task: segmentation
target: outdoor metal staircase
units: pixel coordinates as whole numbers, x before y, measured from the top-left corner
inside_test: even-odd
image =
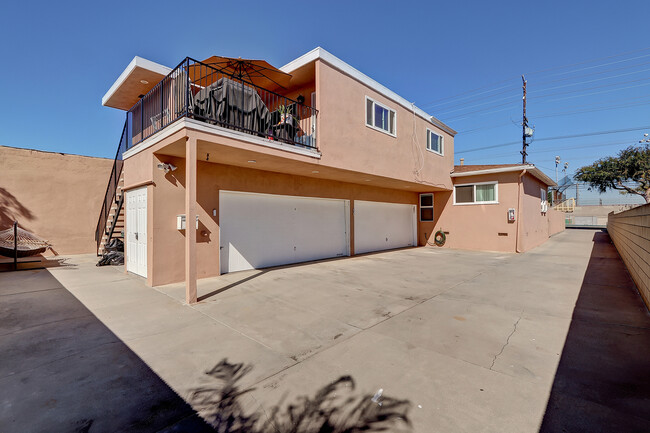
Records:
[[[124,239],[124,221],[125,217],[124,206],[124,186],[122,153],[126,150],[128,139],[128,121],[125,123],[107,187],[98,221],[95,235],[95,239],[97,243],[97,255],[103,255],[106,246],[114,238]]]
[[[574,212],[576,206],[575,202],[575,198],[569,198],[553,206],[554,209],[559,211],[562,212],[569,213]]]
[[[115,200],[110,209],[106,223],[104,233],[98,247],[98,255],[104,254],[106,245],[108,245],[113,238],[124,239],[124,231],[125,227],[124,220],[125,216],[124,207],[124,194],[122,190],[124,183],[123,176],[121,176],[116,189]]]

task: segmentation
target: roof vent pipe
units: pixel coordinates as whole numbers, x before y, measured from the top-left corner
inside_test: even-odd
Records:
[[[463,166],[464,164],[464,158],[460,158],[460,165]]]

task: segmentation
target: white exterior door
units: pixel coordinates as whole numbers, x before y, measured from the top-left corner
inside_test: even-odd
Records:
[[[274,266],[340,256],[349,255],[349,201],[341,200],[221,191],[219,200],[220,248],[221,273]]]
[[[363,201],[354,201],[354,242],[356,254],[417,245],[416,205]]]
[[[127,271],[132,272],[143,277],[147,277],[147,187],[126,191],[126,251],[125,249]]]

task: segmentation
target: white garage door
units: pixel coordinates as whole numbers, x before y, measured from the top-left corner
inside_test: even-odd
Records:
[[[361,201],[354,201],[354,242],[356,254],[410,246],[415,246],[417,237],[416,222],[416,205]]]
[[[280,265],[340,256],[349,255],[348,229],[349,225],[349,201],[343,200],[326,199],[221,191],[219,210],[221,260],[221,273]]]

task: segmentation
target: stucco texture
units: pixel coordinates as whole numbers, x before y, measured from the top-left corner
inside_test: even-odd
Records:
[[[95,231],[113,160],[98,158],[0,146],[0,230],[10,227],[15,219],[20,227],[52,242],[54,251],[58,254],[96,253]]]
[[[219,190],[311,197],[345,199],[351,201],[351,212],[354,207],[354,200],[361,200],[416,204],[419,196],[413,192],[367,186],[358,184],[279,173],[202,161],[198,161],[197,175],[197,211],[199,218],[199,228],[196,233],[197,249],[197,277],[202,278],[219,275]],[[185,159],[166,155],[156,155],[146,151],[127,159],[125,167],[128,171],[132,165],[138,173],[151,173],[153,183],[148,186],[149,207],[148,220],[151,228],[148,232],[148,284],[154,286],[183,281],[185,277],[184,258],[185,251],[184,240],[187,232],[176,230],[176,216],[185,213]],[[172,163],[177,166],[176,170],[167,174],[157,169],[148,170],[147,166],[154,167],[160,162]],[[350,251],[354,252],[354,218],[350,218]]]
[[[519,182],[520,171],[452,178],[455,185],[498,181],[498,203],[461,205],[453,203],[453,192],[434,193],[434,222],[420,222],[420,245],[434,245],[434,236],[436,231],[441,230],[446,233],[445,247],[462,249],[507,252],[522,252],[527,251],[545,242],[551,235],[564,230],[563,214],[558,216],[558,212],[551,210],[545,214],[541,212],[541,191],[546,185],[528,173],[524,174]],[[509,222],[507,213],[510,208],[515,208],[515,221]]]
[[[451,184],[449,174],[453,168],[454,145],[452,136],[392,101],[352,78],[340,72],[320,60],[316,65],[318,122],[318,143],[323,153],[321,164],[382,176],[430,185],[434,189],[451,189]],[[366,96],[371,98],[396,112],[396,137],[366,126]],[[444,137],[444,157],[426,150],[426,132],[427,128]]]

